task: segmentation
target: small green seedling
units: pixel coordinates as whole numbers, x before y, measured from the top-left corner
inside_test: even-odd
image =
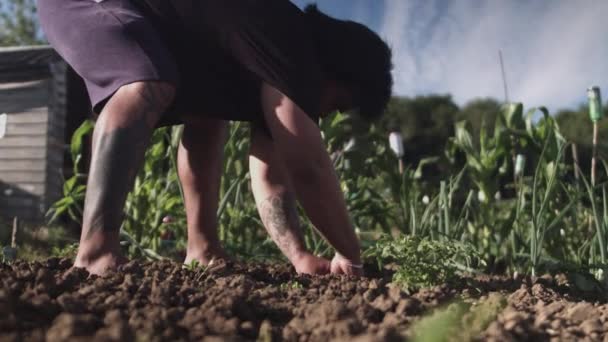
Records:
[[[194,272],[198,271],[198,269],[203,267],[201,263],[200,262],[196,260],[192,260],[190,263],[186,264],[184,264],[184,268],[190,271]]]
[[[196,273],[196,281],[200,281],[207,272],[208,266],[206,266],[202,264],[198,261],[193,259],[190,263],[186,264],[182,266],[189,271]]]
[[[288,281],[290,282],[280,284],[280,290],[285,291],[287,291],[291,289],[303,289],[304,287],[302,284],[296,281]]]

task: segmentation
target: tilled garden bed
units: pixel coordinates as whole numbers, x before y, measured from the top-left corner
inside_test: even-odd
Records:
[[[103,277],[89,277],[85,270],[70,269],[70,260],[51,259],[40,263],[17,262],[11,265],[0,265],[0,341],[84,340],[117,341],[204,340],[319,341],[338,340],[361,341],[398,341],[416,336],[418,323],[435,310],[455,302],[467,304],[467,308],[488,307],[486,311],[472,310],[460,316],[449,335],[455,340],[571,340],[608,341],[608,308],[601,293],[584,295],[573,290],[559,277],[544,277],[533,282],[528,278],[516,280],[498,277],[480,277],[462,280],[457,286],[438,286],[408,294],[390,283],[390,272],[371,272],[371,277],[359,279],[335,276],[309,277],[296,275],[291,267],[284,265],[251,264],[247,265],[221,263],[206,270],[188,270],[175,263],[167,262],[148,263],[132,262]]]

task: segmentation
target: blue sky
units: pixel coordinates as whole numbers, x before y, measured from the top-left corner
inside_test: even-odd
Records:
[[[395,94],[411,96],[433,93],[451,93],[457,103],[461,105],[474,98],[491,96],[500,99],[504,98],[498,53],[502,49],[511,100],[523,102],[526,107],[545,105],[552,111],[562,108],[575,107],[586,101],[586,88],[591,85],[600,85],[605,101],[608,97],[608,2],[604,0],[339,0],[317,0],[319,8],[332,16],[362,22],[380,34],[391,45],[394,55]],[[301,7],[310,2],[305,0],[292,0]]]

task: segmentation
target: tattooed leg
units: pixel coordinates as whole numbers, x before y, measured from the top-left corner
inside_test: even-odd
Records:
[[[84,209],[82,234],[75,266],[87,268],[91,273],[103,273],[107,268],[115,266],[123,260],[119,253],[119,230],[122,222],[123,208],[126,197],[132,186],[136,175],[143,161],[145,150],[154,127],[160,116],[170,104],[174,96],[174,89],[172,85],[158,82],[138,82],[121,87],[107,103],[96,124],[93,136],[93,149]]]
[[[199,118],[195,121],[189,121],[187,117],[178,153],[178,174],[184,191],[184,195],[188,232],[187,254],[184,263],[188,264],[194,260],[206,266],[215,259],[225,259],[229,257],[222,248],[219,239],[217,229],[217,214],[220,182],[223,163],[223,148],[227,134],[227,122],[211,119],[203,119]]]

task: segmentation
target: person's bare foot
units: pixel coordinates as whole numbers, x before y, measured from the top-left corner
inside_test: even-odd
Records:
[[[297,274],[321,275],[330,273],[330,261],[320,257],[318,257],[308,252],[304,252],[292,261],[292,263],[296,270]]]
[[[117,269],[121,265],[129,261],[128,259],[118,253],[113,253],[109,252],[97,256],[93,258],[85,256],[81,253],[78,254],[74,263],[73,267],[86,269],[90,274],[95,275],[104,275],[107,271]]]
[[[194,261],[198,262],[201,266],[210,266],[215,262],[219,260],[231,261],[232,259],[225,251],[222,247],[212,247],[214,248],[198,249],[189,249],[187,253],[186,257],[184,261],[184,265],[190,265]]]

